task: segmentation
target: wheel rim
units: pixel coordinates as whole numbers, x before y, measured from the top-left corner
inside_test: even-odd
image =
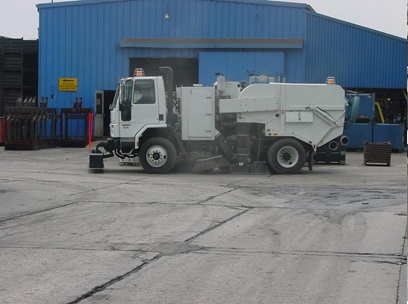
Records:
[[[284,146],[286,147],[283,147],[278,151],[277,158],[278,163],[283,167],[288,168],[294,167],[297,164],[299,160],[299,154],[297,150],[293,147],[289,146]]]
[[[149,148],[146,153],[146,159],[149,165],[156,168],[164,166],[166,164],[168,157],[166,149],[165,150],[162,146],[158,146],[156,145]]]

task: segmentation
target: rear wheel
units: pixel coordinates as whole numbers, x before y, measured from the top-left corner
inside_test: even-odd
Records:
[[[155,137],[148,140],[143,144],[139,152],[139,159],[140,163],[145,170],[150,173],[166,173],[170,172],[173,168],[176,162],[176,158],[177,154],[176,150],[173,144],[168,140],[164,138],[159,137]]]
[[[267,157],[267,163],[270,168],[272,173],[287,174],[294,174],[299,172],[303,167],[305,163],[306,157],[305,149],[302,144],[298,141],[294,139],[290,138],[285,138],[279,140],[272,144],[268,150]]]

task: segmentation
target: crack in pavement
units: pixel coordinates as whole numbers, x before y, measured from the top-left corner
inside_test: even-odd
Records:
[[[209,232],[216,229],[221,226],[244,214],[253,209],[252,207],[247,209],[246,209],[225,220],[222,221],[217,224],[210,227],[191,237],[184,241],[186,243],[192,242],[192,241]]]
[[[18,219],[24,217],[33,215],[38,214],[49,211],[57,209],[62,208],[80,203],[83,203],[80,201],[74,201],[76,202],[71,202],[66,204],[55,206],[44,209],[31,212],[17,215],[12,217],[1,219],[0,218],[0,223],[2,223],[13,220]],[[6,228],[0,228],[0,230],[5,229],[9,229],[9,227],[4,227]]]
[[[143,263],[131,270],[122,275],[120,275],[103,284],[97,286],[93,288],[93,289],[79,297],[73,301],[66,303],[69,304],[76,304],[94,295],[95,294],[104,290],[110,286],[126,278],[135,273],[136,273],[142,269],[146,266],[160,259],[160,258],[164,255],[160,254],[155,255],[152,259],[144,260]]]
[[[1,223],[29,216],[57,209],[62,208],[73,205],[82,203],[86,203],[86,201],[85,201],[79,200],[81,201],[76,201],[61,205],[51,207],[44,209],[26,213],[21,214],[6,218],[2,219],[0,219],[0,223]],[[92,192],[97,191],[103,189],[112,188],[118,186],[129,184],[130,184],[134,181],[130,181],[122,183],[108,186],[103,186],[96,188],[89,189],[82,191],[70,194],[65,195],[60,198],[62,200],[65,198],[83,194]],[[45,200],[41,200],[41,202],[50,201],[56,200],[54,199],[56,198],[52,198]]]
[[[148,251],[157,251],[161,249],[161,252],[155,256],[151,259],[145,260],[142,264],[131,270],[122,275],[120,275],[105,283],[97,286],[92,289],[88,292],[79,297],[75,300],[66,304],[76,304],[98,293],[103,291],[110,286],[138,272],[148,265],[157,261],[164,256],[170,256],[180,254],[184,254],[198,251],[199,250],[203,250],[203,247],[199,246],[191,246],[190,243],[194,240],[205,234],[210,232],[240,216],[253,209],[252,207],[244,210],[216,224],[187,239],[180,243],[176,244],[167,244],[159,246],[152,246]],[[233,190],[225,192],[213,197],[211,197],[204,201],[208,201],[214,198],[223,194],[231,192],[236,189],[231,189]]]
[[[401,264],[399,271],[399,275],[397,287],[396,294],[396,302],[394,303],[399,304],[400,300],[399,302],[400,295],[401,281],[403,268],[403,264]],[[405,280],[402,281],[406,282]],[[405,262],[406,264],[406,259]],[[407,302],[408,304],[408,299]]]
[[[379,260],[370,261],[372,262],[382,264],[400,265],[402,265],[406,264],[406,261],[403,260],[403,256],[402,259],[399,261],[393,261]]]
[[[217,252],[226,254],[237,253],[246,254],[251,253],[282,255],[305,255],[319,257],[335,257],[354,258],[349,261],[351,262],[357,262],[353,259],[363,258],[358,261],[363,262],[389,264],[400,266],[400,275],[401,277],[402,265],[406,263],[405,256],[398,254],[364,253],[352,252],[340,252],[318,251],[303,251],[299,250],[278,252],[257,250],[244,250],[236,248],[223,248],[196,246],[189,246],[190,243],[197,238],[211,231],[241,215],[249,211],[250,209],[241,212],[229,218],[218,224],[207,229],[188,239],[183,242],[171,244],[166,244],[166,243],[159,245],[155,248],[150,248],[157,250],[158,249],[162,251],[150,259],[143,260],[143,263],[131,270],[121,275],[117,276],[109,281],[93,288],[88,292],[66,304],[77,304],[86,299],[91,297],[96,294],[105,290],[110,286],[138,272],[147,266],[159,260],[165,256],[171,256],[179,254],[184,254],[193,253],[197,254],[210,253],[217,253]],[[399,283],[397,291],[397,304],[400,285]],[[382,261],[378,259],[382,257]]]
[[[0,246],[3,249],[20,249],[43,250],[85,251],[112,252],[131,252],[143,254],[144,253],[159,252],[163,256],[169,256],[179,254],[189,253],[204,254],[211,253],[218,254],[259,254],[282,255],[300,256],[333,257],[339,257],[359,259],[359,261],[397,265],[403,265],[407,264],[406,256],[399,254],[363,253],[350,252],[308,251],[297,250],[289,251],[252,250],[250,249],[215,247],[195,245],[189,244],[195,239],[202,235],[216,228],[212,227],[182,242],[161,242],[152,244],[146,249],[122,249],[117,247],[113,247],[110,249],[88,248],[49,247],[23,246]]]
[[[26,213],[21,214],[6,218],[0,220],[0,224],[11,220],[22,218],[26,216],[29,216],[65,207],[77,204],[82,203],[92,202],[93,201],[84,201],[76,201],[61,205],[51,207],[44,209]],[[134,183],[134,181],[128,181],[123,183],[112,185],[106,186],[106,185],[96,188],[89,189],[82,191],[62,196],[61,199],[73,196],[92,192],[97,191],[102,189],[111,188],[123,185],[130,184]],[[235,188],[228,190],[213,196],[211,196],[204,200],[198,202],[195,204],[199,205],[209,201],[222,195],[227,194],[237,189]],[[148,202],[148,204],[159,204],[161,203],[155,202]],[[51,201],[55,199],[52,198],[43,201]],[[106,203],[104,202],[94,202],[95,203]],[[141,180],[148,179],[147,177]],[[121,201],[116,203],[122,203]]]
[[[398,265],[402,265],[407,264],[406,257],[401,254],[371,253],[347,252],[325,251],[315,251],[301,250],[283,251],[257,250],[238,248],[230,247],[232,248],[220,247],[203,247],[194,251],[194,253],[200,254],[211,253],[216,253],[229,255],[232,254],[260,254],[281,255],[304,256],[329,257],[339,257],[359,259],[361,261]]]
[[[403,267],[404,263],[403,265],[402,262],[399,271],[399,275],[397,287],[396,294],[396,304],[399,304],[399,298],[400,294],[401,282]],[[401,256],[404,257],[405,265],[407,264],[407,257],[405,253],[405,251],[407,239],[406,237],[402,238],[404,239],[402,249]],[[406,285],[406,276],[404,281]],[[408,304],[408,299],[407,302]],[[408,229],[408,226],[407,227]]]
[[[225,194],[231,193],[232,192],[236,190],[235,188],[233,189],[231,189],[223,192],[216,195],[210,196],[207,198],[203,200],[198,202],[197,205],[199,205],[207,202],[212,200]]]

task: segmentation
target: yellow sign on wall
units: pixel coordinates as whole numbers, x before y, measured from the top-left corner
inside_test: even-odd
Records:
[[[59,78],[59,91],[65,91],[72,92],[76,92],[78,88],[78,79],[76,78]]]

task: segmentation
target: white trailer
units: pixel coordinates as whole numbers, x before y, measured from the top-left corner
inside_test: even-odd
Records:
[[[218,76],[215,87],[178,87],[175,96],[172,92],[172,70],[168,68],[160,68],[164,75],[155,77],[137,76],[120,79],[111,109],[110,138],[105,142],[99,143],[90,155],[90,168],[104,168],[103,159],[108,157],[131,158],[138,157],[143,168],[149,173],[169,173],[179,161],[187,164],[195,171],[205,171],[220,168],[226,171],[259,172],[267,168],[271,173],[297,173],[307,165],[312,170],[313,156],[319,146],[328,145],[334,150],[341,144],[347,144],[347,137],[342,137],[347,103],[344,90],[336,84],[297,84],[283,83],[253,84],[244,88],[239,82],[225,81],[224,76]]]

